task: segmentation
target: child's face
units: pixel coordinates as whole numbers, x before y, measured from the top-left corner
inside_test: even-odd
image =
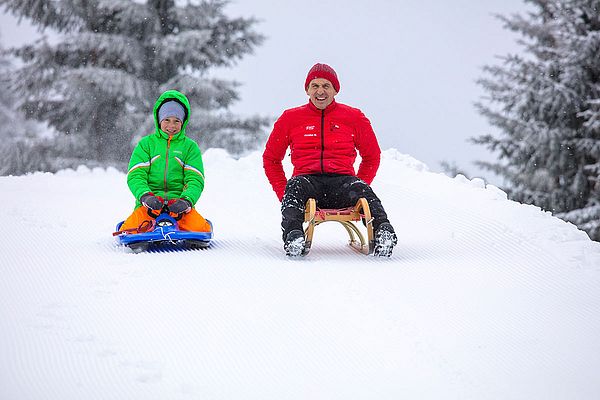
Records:
[[[160,122],[160,126],[161,130],[168,134],[170,136],[172,136],[180,132],[180,131],[182,127],[182,121],[175,117],[167,117]]]

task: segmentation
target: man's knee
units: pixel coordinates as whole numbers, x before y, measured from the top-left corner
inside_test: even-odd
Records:
[[[307,192],[310,188],[312,184],[310,180],[307,176],[296,176],[289,179],[286,185],[285,194],[295,194]]]
[[[347,192],[349,199],[354,202],[363,197],[369,200],[375,197],[371,188],[368,184],[359,178],[355,177],[355,178],[345,183],[345,188]]]
[[[311,183],[309,179],[303,176],[297,176],[291,178],[288,180],[282,201],[281,207],[282,211],[289,207],[303,211],[306,202],[310,196]]]

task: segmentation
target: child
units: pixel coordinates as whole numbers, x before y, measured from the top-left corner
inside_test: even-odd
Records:
[[[143,226],[148,226],[148,221],[152,221],[149,210],[158,215],[165,205],[171,214],[176,214],[181,217],[178,222],[179,229],[188,231],[209,232],[211,229],[209,224],[193,207],[201,195],[204,185],[204,176],[202,156],[197,143],[185,135],[185,131],[190,115],[190,105],[186,96],[175,90],[165,91],[157,100],[153,110],[155,125],[155,132],[141,139],[132,153],[128,168],[127,183],[136,200],[135,210],[122,224],[120,231],[140,231]]]

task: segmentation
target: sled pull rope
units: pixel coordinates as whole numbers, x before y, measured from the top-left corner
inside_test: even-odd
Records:
[[[168,239],[171,244],[176,244],[176,242],[175,241],[170,238],[172,237],[170,237],[173,232],[171,232],[165,233],[163,228],[164,227],[160,226],[161,233],[164,239]]]
[[[148,232],[154,228],[155,224],[154,220],[145,220],[136,228],[132,228],[118,231],[113,233],[113,236],[117,236],[124,233],[128,234],[133,233],[133,234],[142,233]]]

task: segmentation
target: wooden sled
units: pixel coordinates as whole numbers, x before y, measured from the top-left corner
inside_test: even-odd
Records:
[[[311,198],[306,202],[304,222],[308,224],[305,230],[305,246],[302,255],[308,254],[312,244],[314,227],[324,222],[335,221],[343,225],[349,236],[349,245],[354,249],[364,254],[372,254],[374,249],[374,236],[371,213],[367,200],[364,198],[360,198],[354,207],[338,209],[317,209],[315,199]],[[366,238],[358,228],[357,223],[364,224],[367,232]]]

